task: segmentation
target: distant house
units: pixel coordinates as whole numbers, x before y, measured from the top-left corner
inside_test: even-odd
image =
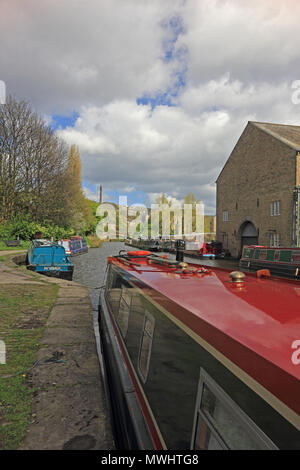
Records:
[[[272,246],[300,246],[300,126],[253,122],[249,122],[224,166],[217,180],[217,239],[222,241],[224,248],[228,248],[233,256],[240,256],[243,244],[256,244]]]

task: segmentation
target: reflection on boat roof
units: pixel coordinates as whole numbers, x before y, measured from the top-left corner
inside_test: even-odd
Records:
[[[229,276],[230,270],[219,268],[207,268],[205,272],[194,272],[193,267],[196,271],[202,266],[189,263],[186,269],[159,264],[152,260],[134,258],[130,261],[111,257],[109,261],[127,271],[130,275],[129,279],[151,296],[189,329],[211,343],[228,356],[237,357],[233,354],[238,344],[291,375],[300,379],[300,370],[291,361],[293,341],[300,339],[300,282],[276,278],[258,279],[255,274],[247,273],[242,284],[232,282]],[[228,346],[228,338],[234,341]],[[240,358],[246,352],[242,348]],[[257,363],[253,363],[253,367],[258,367]]]

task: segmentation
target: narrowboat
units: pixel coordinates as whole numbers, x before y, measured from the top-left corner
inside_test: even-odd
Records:
[[[202,247],[198,250],[198,253],[200,258],[204,258],[215,259],[217,254],[217,250],[209,243],[203,243]]]
[[[166,252],[170,252],[171,250],[172,244],[172,240],[162,240],[160,244],[161,247],[161,251]]]
[[[267,247],[263,246],[252,245],[243,247],[242,255],[240,261],[240,267],[252,270],[264,269],[268,269],[272,275],[276,275],[289,277],[297,279],[300,279],[300,248]]]
[[[50,276],[57,276],[65,279],[72,280],[74,267],[70,257],[66,254],[65,250],[62,246],[50,241],[42,239],[34,239],[31,243],[27,253],[26,260],[27,269]]]
[[[198,250],[198,254],[200,258],[218,259],[227,258],[231,256],[231,255],[228,249],[223,249],[222,244],[221,242],[213,241],[209,242],[204,242],[200,249]]]
[[[142,250],[149,250],[155,252],[162,251],[161,248],[161,244],[159,240],[149,239],[151,240],[136,239],[138,240],[133,239],[129,241],[131,242],[129,243],[127,241],[126,245],[127,244],[130,244],[130,246],[136,247]]]
[[[86,241],[83,237],[77,236],[72,236],[71,239],[63,239],[58,242],[59,244],[63,246],[67,254],[71,256],[76,256],[88,252],[88,247]]]
[[[99,300],[99,324],[105,381],[109,394],[117,445],[118,449],[171,450],[282,449],[299,449],[300,409],[300,284],[296,281],[239,272],[172,261],[149,252],[132,251],[108,258],[106,283]]]

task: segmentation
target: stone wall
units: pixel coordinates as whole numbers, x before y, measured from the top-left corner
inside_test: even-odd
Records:
[[[270,233],[280,233],[280,246],[290,246],[292,234],[292,202],[293,192],[296,182],[296,168],[298,164],[298,179],[300,183],[300,158],[295,150],[257,127],[252,123],[248,123],[246,128],[225,165],[217,181],[217,239],[223,242],[224,248],[228,248],[233,256],[239,256],[241,251],[241,225],[247,221],[252,222],[258,232],[258,244],[269,245],[270,241]],[[272,201],[280,201],[280,216],[271,216],[270,207]],[[228,211],[228,221],[223,221],[223,211]]]

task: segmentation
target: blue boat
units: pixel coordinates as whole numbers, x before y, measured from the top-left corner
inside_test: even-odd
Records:
[[[74,267],[71,258],[66,254],[65,250],[62,246],[50,241],[42,239],[37,239],[32,241],[27,253],[26,261],[27,269],[50,276],[55,276],[66,279],[72,280]]]
[[[77,236],[72,236],[71,239],[63,239],[58,241],[58,244],[64,247],[66,254],[72,256],[80,255],[80,254],[89,252],[88,251],[88,247],[86,241],[83,237]]]

